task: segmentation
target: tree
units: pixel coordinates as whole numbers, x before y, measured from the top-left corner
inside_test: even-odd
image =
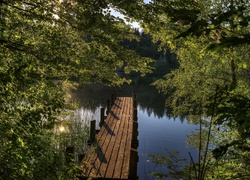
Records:
[[[206,52],[207,44],[203,42],[197,43],[196,39],[191,38],[190,41],[186,39],[184,45],[178,48],[177,55],[180,61],[180,68],[165,76],[164,80],[160,80],[154,84],[163,91],[171,95],[167,102],[173,108],[176,115],[186,115],[190,123],[202,124],[201,130],[204,125],[207,132],[205,137],[201,138],[201,133],[199,138],[201,143],[199,148],[202,153],[199,158],[203,157],[201,162],[199,162],[199,166],[202,171],[208,163],[206,158],[211,152],[211,135],[212,127],[214,126],[218,127],[227,125],[228,128],[235,130],[240,134],[242,134],[242,137],[238,136],[237,140],[232,139],[225,145],[216,144],[217,146],[213,146],[214,150],[212,151],[217,153],[216,158],[220,157],[226,153],[228,148],[232,146],[237,149],[240,148],[247,150],[246,148],[249,143],[249,138],[245,133],[249,131],[247,125],[248,119],[245,115],[249,109],[249,89],[248,91],[249,83],[243,80],[244,76],[237,75],[238,81],[244,84],[233,88],[233,91],[228,88],[232,88],[231,69],[230,60],[228,60],[228,52],[220,53],[220,54],[210,51]],[[243,58],[235,52],[231,51],[229,55],[237,61]],[[240,97],[244,94],[245,101],[243,102],[236,99],[236,97]],[[206,176],[204,173],[197,176],[202,179]],[[237,64],[238,72],[244,71],[244,68],[240,69]],[[242,120],[241,124],[239,124],[237,118]],[[240,101],[241,107],[240,109],[237,105]],[[235,97],[234,101],[228,100]],[[247,58],[243,61],[247,64]],[[240,114],[236,113],[237,108]]]
[[[111,15],[109,9],[112,1],[81,1],[73,0],[54,1],[50,0],[36,1],[27,0],[23,1],[13,0],[1,0],[0,5],[0,50],[0,105],[0,134],[1,138],[0,173],[0,179],[40,179],[44,175],[51,179],[56,179],[63,176],[57,172],[67,173],[70,171],[58,171],[59,165],[56,161],[60,162],[62,153],[53,148],[53,127],[59,120],[60,114],[70,107],[70,103],[65,101],[66,89],[65,85],[71,77],[78,77],[82,83],[99,82],[111,85],[119,85],[130,80],[119,77],[115,70],[126,63],[125,72],[140,71],[144,74],[151,71],[146,65],[152,60],[148,58],[141,58],[134,52],[118,45],[125,38],[133,38],[127,34],[130,28],[124,21]],[[53,165],[58,165],[54,168],[50,168]],[[39,175],[34,174],[39,171]]]
[[[163,25],[167,22],[172,22],[172,26],[167,28],[171,28],[178,29],[179,33],[175,35],[175,38],[194,36],[199,37],[204,35],[214,40],[214,44],[211,45],[211,48],[217,47],[221,48],[235,46],[243,44],[248,44],[249,36],[248,24],[249,20],[249,2],[244,0],[239,0],[213,1],[199,1],[189,0],[181,1],[177,0],[171,1],[159,0],[155,0],[143,6],[145,7],[141,9],[148,9],[144,15],[143,22],[145,22],[149,25],[154,24],[157,17],[159,21],[157,24]],[[147,12],[150,12],[149,17]],[[161,16],[165,14],[165,17]],[[153,20],[153,23],[149,22]]]
[[[204,149],[204,155],[202,161],[198,163],[201,170],[198,179],[204,179],[207,175],[205,169],[209,162],[207,156],[213,152],[214,157],[218,159],[228,154],[230,148],[234,148],[236,154],[245,153],[249,153],[249,143],[250,137],[248,133],[250,129],[249,122],[250,97],[249,86],[249,46],[248,42],[249,30],[249,24],[247,23],[249,18],[249,2],[245,1],[198,1],[188,0],[182,1],[176,0],[170,1],[156,0],[145,5],[138,3],[138,14],[134,13],[133,17],[138,19],[142,18],[141,22],[145,32],[149,33],[153,36],[154,40],[162,42],[162,46],[168,46],[177,56],[180,65],[179,69],[173,71],[162,79],[154,83],[160,91],[172,95],[167,101],[167,104],[172,106],[176,115],[184,114],[188,116],[189,122],[200,123],[208,130],[204,145],[200,144],[200,149]],[[218,129],[222,126],[238,133],[237,138],[224,144],[218,144],[210,150],[211,144],[212,130],[215,125]],[[128,10],[128,14],[132,15]]]

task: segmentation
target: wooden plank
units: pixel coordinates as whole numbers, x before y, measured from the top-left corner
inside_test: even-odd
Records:
[[[122,140],[121,138],[120,144],[120,148],[118,153],[117,153],[116,170],[115,170],[113,178],[120,179],[124,164],[123,166],[123,164],[125,156],[127,153],[126,151],[125,153],[126,147],[126,146],[129,134],[128,133],[129,124],[127,123],[130,121],[130,117],[128,113],[129,111],[129,107],[128,102],[129,104],[129,99],[127,98],[126,106],[124,108],[126,113],[124,114],[123,115],[124,124],[124,128],[121,134]]]
[[[134,117],[133,112],[133,105],[134,101],[132,97],[117,97],[107,116],[106,120],[98,133],[97,138],[96,145],[92,145],[89,150],[84,159],[83,172],[87,177],[109,179],[128,179],[130,174],[129,175],[129,171],[131,152],[131,147],[133,128],[133,121]]]
[[[113,131],[115,128],[117,124],[115,123],[113,123],[113,118],[111,114],[109,113],[107,117],[107,119],[103,126],[105,128],[102,128],[103,133],[98,136],[98,152],[97,156],[95,160],[95,166],[100,177],[105,177],[106,168],[105,170],[103,167],[104,166],[108,163],[107,150],[110,145],[110,143],[112,139],[115,135]],[[114,111],[118,111],[121,103],[120,101],[117,101],[117,106],[113,106],[111,110]]]
[[[125,151],[126,152],[123,162],[123,166],[121,175],[121,179],[124,179],[128,177],[129,175],[129,167],[130,153],[132,137],[132,122],[133,124],[132,120],[128,122],[128,134],[129,134],[128,138],[126,142],[126,146]],[[128,114],[129,114],[131,117],[133,112],[132,103],[132,98],[129,98],[129,102],[128,104],[130,105]]]
[[[86,155],[83,160],[83,163],[81,167],[83,170],[83,174],[88,177],[88,175],[89,177],[92,169],[92,164],[94,157],[95,155],[96,157],[95,151],[95,147],[93,146],[91,146],[88,151]]]
[[[110,114],[112,121],[113,124],[117,124],[116,125],[113,129],[113,131],[114,135],[112,136],[110,141],[106,152],[106,156],[108,160],[106,164],[102,164],[101,168],[105,171],[105,178],[112,178],[112,174],[111,173],[107,174],[108,168],[110,166],[112,166],[113,162],[112,164],[111,158],[113,157],[113,153],[115,146],[117,142],[117,138],[119,133],[120,128],[122,127],[121,125],[122,121],[121,121],[120,117],[123,112],[123,111],[122,107],[124,102],[122,98],[118,98],[115,104],[116,106],[119,102],[118,108],[112,108]]]
[[[105,177],[109,178],[111,177],[107,177],[106,173],[107,171],[107,169],[110,163],[110,160],[114,146],[115,146],[117,134],[119,130],[121,122],[119,118],[119,113],[121,113],[121,109],[112,109],[109,115],[111,116],[112,124],[116,124],[116,126],[112,129],[114,134],[113,135],[110,140],[109,144],[107,146],[106,157],[108,161],[106,162],[108,163],[102,164],[101,170],[102,169],[104,171]],[[121,103],[123,102],[121,101],[120,101]],[[121,105],[122,107],[122,104]]]
[[[100,138],[98,142],[100,149],[98,159],[96,159],[96,163],[99,167],[98,170],[101,176],[101,177],[105,177],[105,175],[106,169],[102,167],[105,166],[108,162],[107,152],[108,152],[107,150],[110,145],[110,143],[112,139],[115,134],[113,131],[117,125],[114,121],[113,117],[111,113],[109,113],[105,124],[104,126],[104,128],[105,126],[104,133],[98,137]],[[113,106],[111,110],[114,111],[118,111],[120,108],[122,102],[119,100],[116,101],[116,106]]]
[[[88,170],[89,170],[86,174],[87,176],[94,177],[104,177],[104,173],[100,168],[101,164],[106,162],[105,153],[108,146],[107,142],[108,143],[109,143],[111,136],[108,135],[111,134],[112,134],[112,130],[116,124],[114,123],[112,123],[112,119],[110,115],[108,115],[105,122],[103,126],[98,134],[97,139],[97,146],[94,151],[92,150],[91,154],[92,158],[90,159],[85,159],[92,164],[90,169],[88,164]],[[116,109],[118,109],[119,105],[118,103],[118,106],[113,107],[114,111]],[[120,101],[117,102],[120,103]]]
[[[125,137],[127,136],[122,136],[124,135],[123,132],[126,131],[127,125],[126,127],[127,121],[126,116],[123,115],[127,113],[127,107],[126,102],[127,104],[127,100],[128,99],[124,98],[121,100],[124,101],[122,105],[122,110],[119,116],[120,118],[121,124],[119,130],[117,134],[116,142],[113,149],[112,154],[112,158],[111,156],[110,162],[113,162],[111,163],[110,163],[108,168],[107,170],[106,177],[110,177],[115,178],[114,175],[115,172],[117,172],[120,174],[122,170],[122,165],[123,164],[119,163],[119,159],[118,159],[120,152],[123,147],[122,140],[127,138]],[[120,178],[119,174],[117,177],[118,178]]]

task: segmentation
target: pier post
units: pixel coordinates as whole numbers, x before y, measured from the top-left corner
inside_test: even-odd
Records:
[[[115,89],[114,92],[114,101],[117,97],[117,95]]]
[[[133,109],[137,109],[137,100],[135,99],[133,99]]]
[[[135,107],[133,115],[133,121],[137,121],[138,119],[137,113],[137,109]]]
[[[132,138],[131,147],[137,149],[139,144],[138,137],[138,122],[137,121],[133,121],[133,125]]]
[[[138,124],[137,109],[137,105],[136,94],[134,90],[132,95],[133,99],[133,121],[132,134],[132,138],[131,147],[137,149],[139,144],[138,137],[137,139],[138,135]]]
[[[114,94],[111,94],[111,107],[114,103],[115,99]]]
[[[108,115],[110,111],[111,107],[111,100],[109,98],[107,101],[107,108],[106,115]]]
[[[90,143],[93,143],[95,140],[96,132],[95,128],[96,124],[96,120],[92,120],[90,124]]]
[[[133,99],[136,99],[136,94],[134,90],[133,89],[132,94]]]
[[[138,157],[138,153],[137,149],[131,148],[130,151],[131,152],[130,157],[130,167],[129,178],[134,180],[138,179],[137,174],[137,163],[139,158]]]
[[[105,118],[104,113],[105,109],[103,108],[101,108],[100,111],[100,120],[99,127],[102,127],[103,123],[104,125],[104,120]]]
[[[133,109],[137,109],[137,105],[136,94],[134,90],[132,91],[133,103]]]

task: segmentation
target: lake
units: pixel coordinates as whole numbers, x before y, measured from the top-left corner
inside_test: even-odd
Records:
[[[74,98],[79,100],[82,106],[81,111],[88,112],[88,114],[92,114],[91,119],[95,119],[98,121],[100,118],[100,107],[106,107],[106,101],[115,90],[118,96],[132,96],[132,90],[135,90],[137,94],[137,100],[138,104],[137,108],[138,112],[139,133],[138,138],[139,142],[138,153],[139,157],[138,168],[138,175],[140,179],[155,179],[146,175],[156,170],[156,167],[149,161],[149,157],[145,156],[145,154],[151,154],[156,155],[159,153],[167,155],[166,148],[170,151],[180,151],[179,157],[189,159],[189,152],[191,153],[194,159],[197,159],[197,151],[191,148],[187,148],[185,145],[186,139],[187,141],[186,135],[192,131],[198,129],[197,125],[188,124],[185,119],[175,118],[171,117],[171,112],[165,108],[164,109],[165,101],[165,96],[157,93],[153,86],[124,86],[121,88],[117,88],[105,87],[101,85],[97,85],[93,86],[86,86],[83,88],[78,90]]]

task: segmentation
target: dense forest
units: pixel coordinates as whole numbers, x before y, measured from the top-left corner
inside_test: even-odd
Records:
[[[125,76],[131,79],[133,83],[138,84],[150,84],[156,80],[161,78],[165,75],[171,72],[171,70],[178,68],[179,66],[175,53],[170,51],[170,49],[166,46],[162,47],[160,41],[160,40],[156,42],[153,42],[152,36],[150,34],[146,34],[143,30],[138,29],[134,29],[133,33],[137,39],[127,40],[126,39],[120,44],[131,50],[133,50],[137,53],[142,57],[152,58],[155,61],[149,64],[153,68],[152,73],[149,73],[144,76],[146,77],[142,77],[141,78],[140,73],[132,72],[130,74],[126,75]]]
[[[0,7],[0,123],[0,179],[77,179],[81,174],[80,167],[84,144],[87,140],[88,130],[83,120],[79,120],[72,110],[76,108],[76,104],[72,102],[68,92],[79,84],[100,83],[111,86],[118,86],[125,83],[151,83],[162,93],[167,95],[166,107],[172,107],[174,116],[185,116],[189,122],[200,125],[199,132],[189,136],[188,143],[196,147],[199,153],[198,162],[190,161],[190,165],[166,174],[157,171],[151,174],[159,179],[169,177],[175,178],[203,180],[210,179],[250,179],[250,53],[249,49],[250,35],[249,29],[250,11],[250,4],[248,0],[225,0],[221,1],[205,0],[155,0],[145,3],[141,0],[136,1],[114,0],[88,0],[84,1],[74,0],[22,0],[0,0]],[[68,145],[74,146],[78,154],[79,161],[75,162],[68,158],[64,152]],[[163,157],[151,156],[152,162],[163,165],[170,169],[177,166],[169,166],[168,161],[162,161]],[[128,22],[137,21],[142,27],[142,31],[133,29]],[[112,15],[111,8],[124,15],[127,22],[123,19]],[[79,82],[71,81],[72,77],[78,78]]]
[[[180,65],[178,69],[172,71],[163,78],[153,83],[160,91],[170,95],[166,102],[167,106],[171,106],[174,110],[174,115],[179,115],[184,114],[190,123],[196,123],[200,125],[200,132],[190,135],[187,143],[192,144],[199,149],[199,155],[198,162],[193,162],[191,157],[191,166],[185,171],[180,171],[179,177],[178,174],[168,174],[154,173],[159,177],[169,177],[196,179],[249,179],[249,159],[250,101],[249,83],[250,78],[249,69],[249,2],[233,0],[225,1],[194,1],[190,0],[180,1],[173,1],[155,0],[148,4],[138,6],[141,10],[141,14],[132,15],[139,20],[142,15],[144,31],[151,34],[155,41],[161,40],[162,46],[168,46],[176,55]],[[162,163],[161,159],[153,157],[156,163]],[[169,165],[166,161],[166,168]],[[185,176],[189,173],[189,177]]]

